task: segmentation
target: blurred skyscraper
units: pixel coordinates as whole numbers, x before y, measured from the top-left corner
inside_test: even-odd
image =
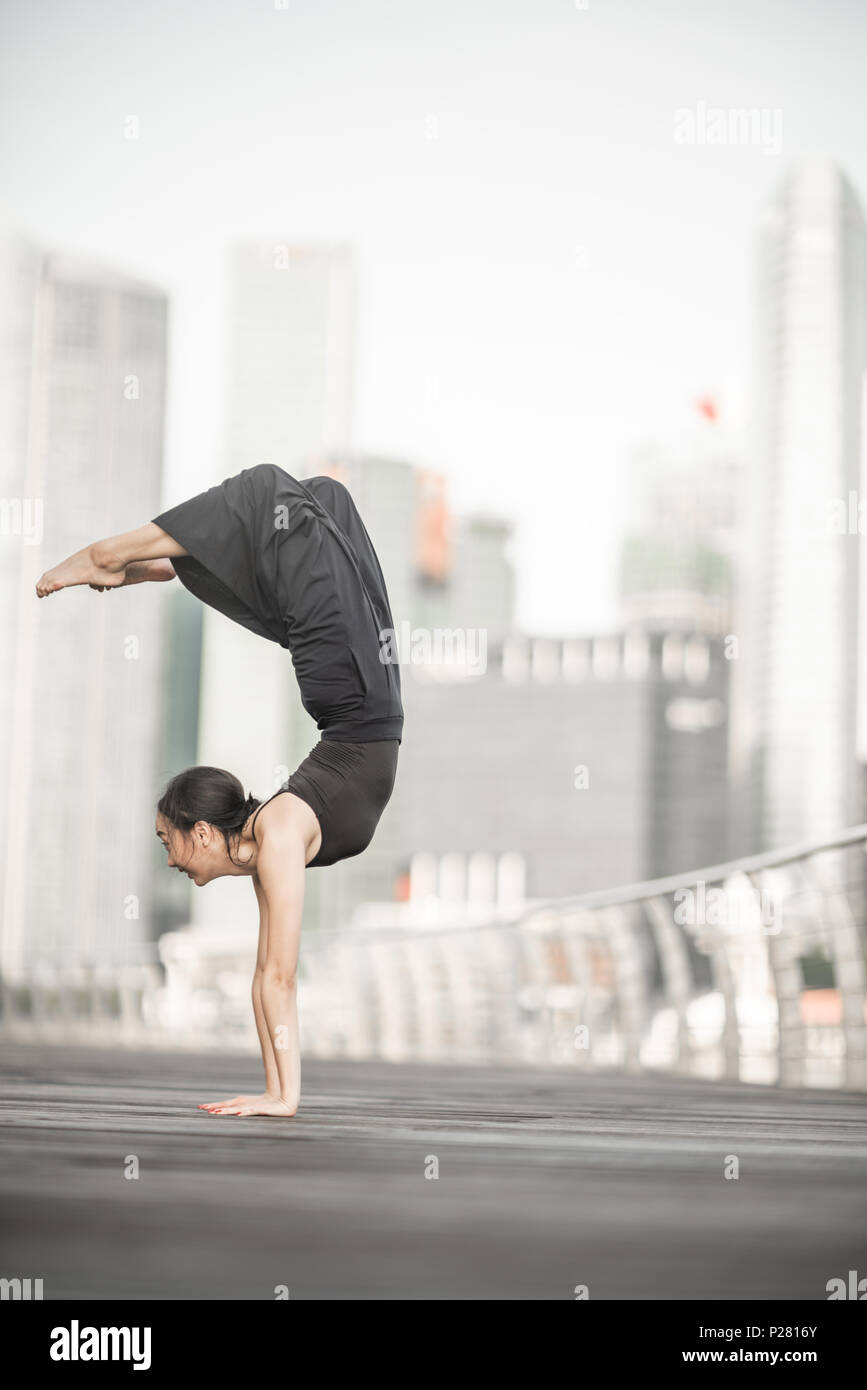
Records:
[[[164,637],[165,647],[162,729],[159,744],[158,784],[154,790],[154,802],[167,781],[180,770],[195,764],[197,760],[204,606],[179,584],[166,585]],[[166,854],[155,838],[153,891],[152,896],[155,935],[189,922],[190,882],[185,876],[166,871]]]
[[[383,569],[402,660],[411,653],[413,631],[484,629],[489,642],[501,641],[513,624],[515,581],[508,550],[510,526],[495,516],[454,516],[448,503],[446,478],[434,470],[417,467],[404,460],[350,451],[332,451],[309,459],[304,477],[326,472],[340,479],[350,490],[375,547]],[[402,694],[406,720],[395,793],[381,820],[374,841],[362,855],[331,867],[327,874],[308,874],[307,924],[331,928],[346,922],[360,902],[389,900],[404,890],[413,854],[427,844],[412,839],[412,824],[407,816],[403,769],[417,743],[429,758],[449,731],[446,706],[438,718],[435,701],[425,700],[417,707],[418,687],[401,664]],[[304,743],[294,751],[303,756],[318,736],[312,722],[304,715]],[[476,770],[472,759],[462,768],[466,786],[473,787]],[[416,793],[431,804],[424,788]]]
[[[664,443],[652,442],[635,449],[629,459],[625,504],[626,534],[621,559],[621,593],[625,623],[663,630],[680,628],[722,635],[731,630],[736,579],[735,570],[742,450],[740,440],[721,421],[715,400],[706,398],[697,402],[696,416],[679,435]]]
[[[727,743],[729,667],[722,640],[698,634],[635,631],[587,638],[537,638],[517,632],[489,648],[487,669],[480,675],[437,673],[422,666],[408,668],[405,683],[414,725],[407,743],[392,815],[407,851],[416,851],[432,864],[432,892],[472,896],[471,880],[496,882],[498,864],[519,860],[528,897],[571,895],[718,862],[725,839],[727,812]]]
[[[456,515],[449,505],[447,479],[442,472],[363,452],[312,461],[309,472],[331,471],[347,485],[372,536],[385,571],[393,617],[399,629],[401,623],[431,628],[437,625],[485,628],[491,641],[500,640],[514,625],[515,577],[509,554],[511,524],[493,514]]]
[[[825,159],[809,158],[788,171],[761,218],[758,252],[758,322],[754,478],[745,551],[749,568],[745,593],[741,650],[747,759],[744,768],[749,849],[762,850],[831,834],[858,820],[856,726],[859,637],[859,534],[839,527],[839,518],[861,486],[864,370],[867,363],[867,230],[856,193],[842,172]]]
[[[149,937],[154,834],[153,809],[162,670],[161,601],[142,587],[98,595],[84,586],[37,601],[34,587],[40,573],[95,538],[129,529],[155,513],[159,503],[163,454],[167,302],[164,293],[123,275],[13,239],[4,245],[0,259],[0,492],[3,504],[0,540],[0,770],[4,791],[0,811],[3,881],[2,967],[8,976],[35,960],[108,962],[140,954],[139,943]]]
[[[696,400],[688,422],[665,441],[648,442],[634,449],[629,459],[625,502],[625,536],[621,554],[620,589],[626,627],[652,632],[690,632],[723,638],[738,631],[738,605],[741,599],[741,552],[746,480],[743,465],[744,450],[741,436],[723,422],[718,402],[708,394]],[[714,817],[715,842],[704,841],[711,858],[720,861],[729,856],[735,835],[731,789],[741,729],[734,704],[739,688],[734,679],[725,681],[727,707],[728,769],[725,781],[714,780],[714,794],[721,798],[718,816]],[[730,659],[733,652],[723,647],[723,658]]]
[[[511,528],[497,517],[452,517],[443,478],[402,462],[363,455],[312,459],[310,472],[332,472],[351,489],[380,556],[401,641],[401,678],[406,721],[395,790],[370,847],[360,857],[308,878],[308,925],[339,926],[359,904],[427,890],[456,904],[468,896],[491,904],[504,897],[572,894],[719,861],[725,855],[729,806],[727,770],[729,671],[722,639],[701,631],[666,629],[570,639],[533,638],[514,629],[514,574],[508,553]],[[485,632],[484,663],[418,661],[412,634]],[[733,507],[727,495],[723,512],[727,542]]]
[[[225,453],[214,471],[214,483],[265,461],[302,477],[308,455],[351,445],[354,393],[356,271],[351,250],[345,246],[270,242],[234,247],[230,257],[227,375],[225,386]],[[239,776],[247,788],[263,799],[275,791],[319,737],[301,705],[288,651],[234,624],[216,611],[204,609],[198,763],[225,767]],[[248,882],[230,877],[209,893],[192,893],[193,920],[204,925],[229,925],[256,920],[256,904]]]

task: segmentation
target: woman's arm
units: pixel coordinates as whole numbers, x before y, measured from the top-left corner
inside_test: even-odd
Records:
[[[260,1097],[237,1097],[233,1100],[205,1106],[211,1113],[242,1115],[295,1115],[300,1099],[300,1047],[297,1012],[296,978],[304,895],[306,839],[296,819],[286,823],[271,823],[260,847],[254,883],[260,910],[259,948],[253,986],[253,1005],[266,1074],[266,1093]]]
[[[271,824],[260,848],[257,863],[257,876],[267,905],[268,933],[261,979],[261,1002],[270,1042],[273,1046],[279,1082],[280,1108],[272,1113],[296,1113],[300,1099],[300,1046],[297,1010],[297,972],[305,886],[305,838],[298,824],[291,822]]]
[[[259,906],[260,921],[257,958],[252,987],[252,997],[255,1020],[261,1049],[265,1074],[265,1097],[276,1100],[280,1098],[280,1082],[275,1051],[268,1028],[262,1001],[262,983],[267,959],[269,928],[268,903],[258,877],[254,876],[253,882]]]
[[[262,1055],[265,1074],[265,1090],[258,1094],[241,1094],[219,1101],[202,1103],[199,1107],[213,1114],[272,1113],[269,1109],[262,1111],[261,1106],[273,1106],[280,1101],[280,1080],[274,1047],[271,1040],[262,1002],[262,982],[267,959],[269,932],[268,903],[258,878],[254,874],[253,883],[259,906],[259,930],[257,960],[252,985],[252,998],[255,1021]],[[286,1107],[280,1103],[277,1113],[286,1113]]]

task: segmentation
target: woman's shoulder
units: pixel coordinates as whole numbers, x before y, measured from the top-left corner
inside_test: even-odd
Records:
[[[302,862],[309,863],[311,856],[317,852],[321,844],[321,827],[318,817],[308,802],[287,787],[283,787],[258,808],[252,828],[253,839],[264,861],[285,865],[296,850],[302,855]]]
[[[260,844],[264,835],[282,827],[304,826],[309,820],[311,808],[286,785],[260,804],[254,813],[250,831]]]

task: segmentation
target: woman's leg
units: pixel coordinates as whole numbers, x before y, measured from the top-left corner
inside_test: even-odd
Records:
[[[132,562],[184,556],[188,553],[181,545],[153,522],[149,522],[135,530],[91,544],[43,574],[36,587],[37,596],[44,597],[63,588],[82,584],[97,585],[105,588],[118,587],[125,583],[125,567]]]

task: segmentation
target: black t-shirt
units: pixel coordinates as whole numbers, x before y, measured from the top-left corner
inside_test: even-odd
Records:
[[[382,571],[372,543],[348,489],[325,475],[300,482],[275,465],[263,464],[243,471],[152,519],[182,545],[190,554],[171,559],[179,579],[196,597],[238,623],[289,650],[305,709],[316,721],[323,738],[359,742],[402,738],[403,719],[399,668],[396,660],[382,661],[379,654],[395,651],[387,636],[394,626]]]

